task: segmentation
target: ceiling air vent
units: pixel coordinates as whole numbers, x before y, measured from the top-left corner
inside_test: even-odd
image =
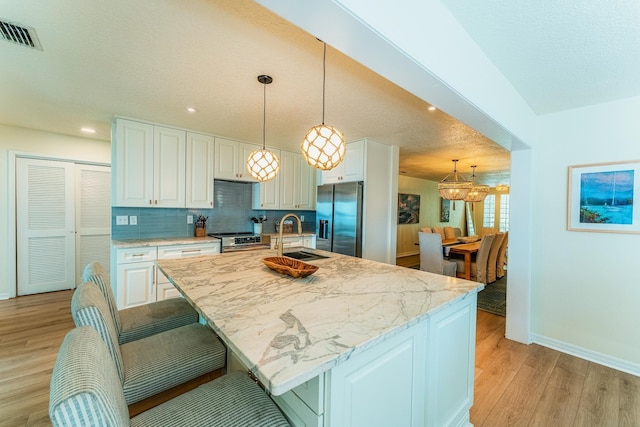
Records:
[[[35,29],[31,27],[23,26],[23,25],[0,19],[0,34],[4,40],[15,44],[40,50],[43,50],[37,35]]]

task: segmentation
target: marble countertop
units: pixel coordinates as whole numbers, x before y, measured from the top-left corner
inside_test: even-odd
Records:
[[[268,249],[182,259],[157,261],[158,266],[185,297],[203,316],[225,343],[274,395],[280,395],[328,370],[352,356],[410,327],[451,304],[484,288],[480,283],[308,248],[299,248],[330,257],[307,262],[320,267],[315,274],[301,279],[294,279],[268,269],[262,262],[263,257],[276,256],[276,251]]]
[[[220,239],[206,236],[204,237],[186,237],[164,238],[141,239],[121,240],[112,240],[111,243],[113,247],[120,249],[120,248],[141,247],[158,246],[181,245],[216,243],[220,242]]]

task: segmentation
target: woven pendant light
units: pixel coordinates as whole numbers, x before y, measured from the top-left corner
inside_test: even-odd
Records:
[[[247,168],[250,174],[256,179],[261,182],[265,182],[275,178],[279,170],[279,160],[276,154],[265,148],[266,130],[266,85],[272,83],[273,79],[267,75],[261,75],[257,77],[259,82],[263,84],[263,145],[261,149],[252,152],[247,159]]]
[[[479,184],[475,184],[475,171],[476,165],[471,166],[472,170],[472,186],[467,194],[464,199],[465,202],[480,202],[484,200],[489,193],[490,187],[486,185]]]
[[[443,180],[438,183],[438,190],[440,194],[444,199],[453,200],[463,200],[471,189],[472,183],[468,181],[461,175],[457,174],[457,164],[458,160],[452,160],[454,163],[454,169],[452,173],[446,176]]]
[[[307,133],[301,147],[302,154],[308,164],[315,168],[323,170],[328,170],[332,169],[340,163],[344,158],[346,151],[346,147],[343,134],[335,128],[324,124],[325,106],[326,59],[326,43],[323,43],[324,50],[323,61],[323,87],[322,110],[322,124],[312,127]]]

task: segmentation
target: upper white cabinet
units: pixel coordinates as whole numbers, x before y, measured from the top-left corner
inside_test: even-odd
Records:
[[[364,180],[364,167],[365,141],[363,140],[358,141],[346,144],[346,152],[344,160],[334,168],[330,170],[321,172],[319,185],[335,183],[360,181]]]
[[[315,209],[315,169],[308,165],[301,154],[292,152],[282,151],[281,154],[280,191],[280,209],[293,210],[311,210]]]
[[[274,150],[280,159],[280,171],[274,179],[266,182],[254,184],[252,209],[268,209],[293,211],[298,210],[315,210],[315,170],[307,164],[301,154],[292,152]]]
[[[214,207],[213,196],[214,177],[213,173],[214,165],[214,137],[209,135],[200,134],[192,132],[187,132],[186,139],[186,208],[210,208]]]
[[[217,179],[224,179],[237,181],[258,182],[249,173],[246,165],[247,159],[252,152],[260,148],[259,146],[221,138],[215,138],[215,158],[214,177]]]
[[[116,119],[112,145],[113,206],[144,207],[185,207],[185,155],[186,131],[118,118]]]

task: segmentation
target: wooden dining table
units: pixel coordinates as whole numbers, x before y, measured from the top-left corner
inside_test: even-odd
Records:
[[[456,254],[460,254],[464,256],[464,272],[457,272],[456,275],[457,277],[466,279],[471,281],[471,259],[473,254],[477,253],[481,245],[481,241],[471,243],[449,246],[449,254],[455,253]]]

